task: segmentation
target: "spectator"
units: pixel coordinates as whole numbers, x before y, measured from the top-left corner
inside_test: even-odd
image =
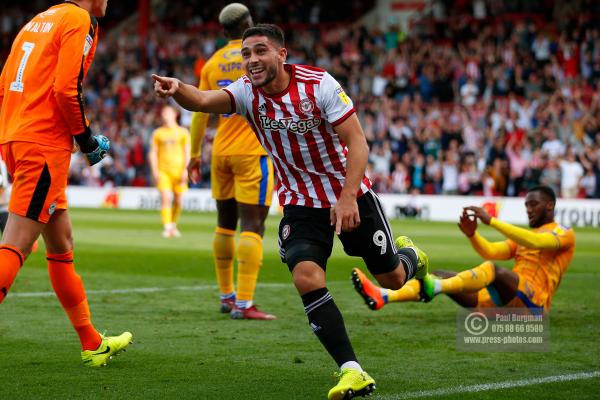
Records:
[[[308,24],[308,29],[282,24],[290,31],[287,45],[291,60],[308,63],[309,59],[335,73],[353,99],[371,149],[369,172],[378,191],[406,192],[413,188],[425,193],[489,193],[517,195],[526,188],[546,180],[561,187],[560,176],[566,181],[579,163],[585,168],[585,193],[591,193],[591,173],[596,177],[595,196],[600,193],[599,161],[600,145],[600,44],[596,16],[577,17],[544,13],[544,0],[517,1],[505,8],[503,2],[477,1],[463,7],[448,8],[448,1],[436,1],[438,20],[416,19],[408,36],[393,29],[384,32],[352,22],[351,7],[338,7],[340,0],[325,8],[290,7],[290,0],[264,0],[254,7],[265,16],[287,15],[286,20]],[[135,2],[123,2],[121,13],[104,20],[114,26],[97,50],[96,61],[85,84],[86,102],[103,111],[92,116],[92,129],[105,133],[113,142],[112,160],[98,171],[87,171],[86,165],[74,154],[70,176],[70,184],[149,185],[146,153],[150,134],[157,126],[156,111],[159,103],[149,90],[148,74],[161,71],[174,74],[195,85],[198,73],[209,54],[222,43],[221,35],[210,23],[223,5],[219,2],[199,7],[200,0],[174,1],[155,10],[153,28],[141,49],[135,26],[117,23],[135,9]],[[17,2],[4,11],[0,20],[1,61],[24,16],[37,12],[35,2]],[[210,156],[203,157],[201,188],[209,185]],[[322,24],[337,18],[350,18],[342,24]],[[184,12],[190,16],[182,26],[177,16]],[[366,11],[369,2],[358,2],[358,10]],[[212,138],[208,133],[203,147],[210,149]]]
[[[567,156],[565,160],[561,160],[559,164],[561,173],[561,195],[565,198],[575,198],[578,196],[580,185],[580,181],[584,174],[584,171],[582,165],[576,161],[575,155],[572,149],[567,152]]]
[[[596,197],[596,176],[592,169],[586,169],[586,173],[580,181],[580,186],[584,194],[585,198],[591,199]]]
[[[448,195],[453,195],[458,193],[458,168],[457,155],[453,153],[448,153],[445,160],[442,165],[442,193]]]
[[[479,89],[472,78],[469,78],[465,84],[460,88],[460,93],[463,105],[467,107],[473,106],[477,101],[477,97],[479,93]]]
[[[546,139],[543,143],[541,148],[543,153],[547,155],[552,159],[556,159],[563,155],[565,151],[565,146],[557,137],[556,132],[550,129],[545,130],[545,135]]]
[[[556,160],[551,158],[550,158],[541,174],[540,179],[540,184],[549,186],[553,189],[555,193],[561,193],[561,171]]]

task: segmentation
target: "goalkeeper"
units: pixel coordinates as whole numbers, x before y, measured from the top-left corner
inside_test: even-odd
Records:
[[[82,349],[81,356],[85,366],[99,366],[105,364],[112,355],[125,348],[131,340],[131,334],[127,332],[118,337],[103,337],[92,325],[89,307],[82,281],[74,269],[72,227],[67,208],[66,187],[74,139],[90,165],[100,162],[109,150],[109,141],[105,136],[91,134],[89,123],[84,113],[82,82],[92,62],[98,39],[98,27],[96,17],[105,15],[107,2],[73,0],[53,6],[46,12],[37,15],[21,31],[17,37],[0,76],[0,142],[3,156],[10,174],[14,179],[8,208],[9,214],[0,249],[0,303],[5,299],[11,286],[37,238],[42,234],[46,247],[49,275],[54,290],[80,340]],[[43,33],[31,26],[46,26]]]
[[[408,301],[430,301],[440,293],[446,294],[463,307],[526,307],[533,313],[545,312],[550,308],[552,298],[558,287],[562,278],[570,263],[575,250],[575,234],[573,230],[561,226],[554,221],[554,213],[556,198],[552,189],[546,186],[539,186],[529,190],[525,200],[525,205],[531,230],[520,228],[492,217],[483,208],[471,206],[464,209],[458,225],[461,230],[468,238],[476,252],[487,261],[474,268],[458,273],[446,271],[437,271],[421,280],[413,280],[397,291],[383,289],[376,286],[358,269],[353,270],[353,281],[355,288],[372,310],[379,309],[389,302]],[[506,237],[504,241],[490,242],[477,232],[477,220],[496,229]],[[496,266],[491,260],[507,260],[514,259],[515,265],[512,271]]]

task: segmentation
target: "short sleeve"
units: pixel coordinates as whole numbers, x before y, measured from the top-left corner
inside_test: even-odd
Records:
[[[246,101],[251,101],[253,95],[249,91],[251,90],[248,85],[245,81],[245,77],[243,76],[223,89],[229,94],[232,102],[232,111],[240,115],[245,116],[248,108]]]
[[[329,73],[325,72],[323,77],[319,86],[319,93],[320,107],[323,111],[328,122],[335,126],[340,124],[343,122],[355,112],[352,101],[340,85]]]

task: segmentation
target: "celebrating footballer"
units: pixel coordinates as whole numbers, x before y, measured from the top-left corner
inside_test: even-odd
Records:
[[[405,236],[394,240],[378,198],[371,189],[371,183],[365,175],[368,153],[368,146],[351,100],[337,81],[324,69],[286,63],[287,52],[282,31],[276,25],[262,24],[246,30],[243,35],[241,53],[246,74],[223,89],[204,91],[173,78],[153,75],[155,93],[160,97],[171,97],[184,108],[194,111],[223,114],[236,113],[246,118],[274,165],[278,180],[277,192],[284,214],[279,227],[280,256],[287,264],[303,303],[311,328],[340,369],[338,383],[328,392],[329,399],[346,399],[371,393],[375,388],[375,382],[361,367],[349,339],[342,316],[326,286],[326,265],[332,250],[334,233],[338,236],[348,255],[362,257],[369,270],[382,286],[397,290],[413,277],[424,277],[427,271],[427,256]]]

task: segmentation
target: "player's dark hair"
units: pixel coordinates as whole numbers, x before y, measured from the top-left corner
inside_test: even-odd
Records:
[[[539,186],[536,186],[528,190],[530,191],[527,192],[536,192],[536,191],[541,193],[549,200],[554,204],[556,204],[556,195],[554,191],[551,187],[543,185]]]
[[[253,26],[253,22],[249,12],[246,12],[239,18],[226,25],[223,25],[224,32],[227,37],[231,39],[238,39],[242,37],[245,31]]]
[[[249,37],[256,36],[264,36],[276,43],[281,47],[285,47],[285,43],[284,34],[282,30],[277,26],[273,24],[259,24],[246,30],[243,35],[243,40]]]

